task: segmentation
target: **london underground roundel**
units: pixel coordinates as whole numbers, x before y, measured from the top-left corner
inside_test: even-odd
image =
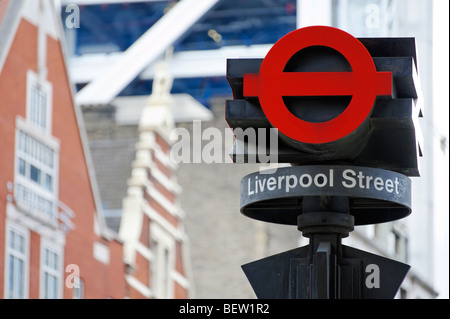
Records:
[[[263,111],[272,126],[276,127],[282,134],[298,142],[316,144],[332,142],[341,139],[356,130],[370,115],[377,95],[391,95],[392,87],[392,72],[377,72],[371,55],[360,41],[351,35],[343,31],[332,27],[320,26],[313,26],[296,30],[288,34],[275,43],[267,54],[262,63],[258,74],[244,74],[244,97],[258,97]],[[286,96],[352,96],[351,101],[342,113],[328,121],[315,123],[306,121],[297,117],[288,110],[282,98]],[[284,72],[285,67],[290,58],[299,51],[312,46],[324,46],[335,50],[342,54],[351,67],[351,72]]]

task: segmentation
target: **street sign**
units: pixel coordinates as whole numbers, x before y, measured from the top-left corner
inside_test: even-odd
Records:
[[[337,299],[393,298],[411,266],[406,264],[342,245],[342,238],[347,237],[355,226],[387,222],[406,217],[411,213],[411,176],[420,176],[418,158],[421,154],[421,136],[417,118],[422,116],[421,93],[417,75],[415,41],[411,38],[358,39],[339,29],[322,26],[313,26],[293,31],[276,42],[264,59],[228,59],[227,64],[227,77],[235,98],[226,102],[226,120],[237,138],[231,154],[234,161],[246,162],[252,159],[261,162],[269,158],[292,166],[253,173],[243,177],[241,183],[240,211],[245,216],[262,221],[296,226],[309,240],[309,245],[246,264],[242,267],[258,298]],[[270,145],[274,140],[277,147]]]
[[[253,173],[243,177],[241,181],[241,193],[240,205],[241,213],[251,218],[271,222],[292,225],[297,225],[297,216],[303,212],[302,204],[304,197],[317,196],[344,196],[349,198],[349,211],[355,218],[355,225],[371,224],[396,220],[408,216],[411,212],[411,179],[399,173],[381,169],[353,166],[331,165],[306,165],[280,168],[271,174],[264,174],[264,171]]]
[[[244,84],[243,93],[245,97],[258,97],[263,111],[270,123],[286,136],[296,141],[315,144],[333,142],[346,136],[358,129],[370,115],[377,95],[391,96],[392,92],[392,72],[377,72],[375,65],[369,53],[362,43],[349,34],[336,28],[321,26],[313,26],[300,29],[290,33],[279,40],[269,51],[263,61],[258,74],[244,74]],[[303,120],[292,114],[284,104],[282,96],[352,96],[351,101],[343,112],[331,120],[316,123]],[[350,65],[351,72],[284,72],[286,66],[290,59],[301,50],[315,46],[321,46],[333,49],[343,55]]]
[[[226,106],[226,120],[232,130],[252,128],[259,137],[259,129],[277,128],[279,132],[277,152],[278,163],[309,164],[332,164],[338,161],[354,165],[380,168],[394,171],[410,176],[420,176],[418,157],[422,155],[422,137],[418,120],[422,113],[422,96],[417,74],[415,44],[414,38],[355,38],[345,32],[329,27],[310,27],[293,31],[275,44],[264,59],[227,59],[227,77],[233,92],[233,100],[228,100]],[[239,142],[242,148],[234,147],[231,154],[234,161],[245,162],[256,157],[257,162],[263,162],[243,138]],[[265,150],[270,150],[269,138],[266,138]],[[390,73],[393,81],[388,81]],[[341,40],[335,43],[334,38]],[[237,140],[242,138],[236,134]]]

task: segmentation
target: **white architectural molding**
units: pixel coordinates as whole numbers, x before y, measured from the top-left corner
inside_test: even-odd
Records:
[[[127,197],[123,199],[123,214],[121,219],[121,223],[119,231],[119,237],[123,242],[123,251],[125,263],[133,266],[135,262],[135,254],[136,252],[135,247],[139,241],[143,220],[142,206],[143,200],[143,195],[141,187],[129,187]]]
[[[155,222],[160,225],[163,229],[177,240],[184,241],[186,241],[187,236],[184,232],[177,228],[169,222],[164,218],[155,210],[147,203],[144,203],[143,208],[144,213],[154,222]]]
[[[159,57],[190,27],[209,10],[216,4],[218,0],[181,0],[167,13],[160,19],[135,42],[124,52],[119,61],[95,78],[76,95],[76,102],[82,105],[88,105],[105,104],[111,102],[120,92],[124,88],[146,68],[151,63]]]
[[[186,277],[175,270],[173,270],[171,274],[171,278],[182,287],[188,289],[189,289],[190,285],[190,284],[187,278]]]
[[[228,46],[213,50],[200,50],[175,52],[171,58],[169,68],[169,73],[176,79],[182,78],[226,76],[226,59],[231,58],[264,58],[272,46],[272,44],[260,44],[262,45],[240,46]],[[87,83],[92,81],[97,75],[107,71],[108,67],[120,61],[124,53],[120,52],[112,52],[110,53],[100,53],[84,54],[80,56],[72,56],[70,59],[70,69],[71,79],[76,83]],[[150,80],[154,78],[156,70],[155,69],[156,61],[145,67],[139,77],[141,80]],[[115,99],[126,99],[129,97],[118,97]],[[175,98],[177,94],[171,95]]]
[[[127,283],[135,289],[145,297],[148,298],[152,298],[153,296],[151,289],[142,283],[137,279],[131,275],[126,275],[126,279]]]
[[[93,243],[93,255],[95,259],[101,262],[106,265],[108,265],[110,261],[110,252],[109,247],[104,244],[100,242],[97,241]]]

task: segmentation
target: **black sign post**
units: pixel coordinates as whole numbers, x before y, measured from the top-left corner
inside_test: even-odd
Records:
[[[405,264],[366,252],[342,245],[341,239],[347,237],[354,227],[354,216],[344,212],[349,210],[348,197],[332,196],[311,196],[305,198],[302,203],[303,213],[298,216],[298,228],[304,236],[310,239],[309,245],[244,265],[242,267],[258,298],[333,299],[367,299],[378,298],[389,299],[394,297],[410,267]]]
[[[411,266],[343,245],[342,238],[347,237],[355,226],[387,222],[403,218],[411,213],[411,176],[419,176],[418,158],[421,154],[421,140],[416,117],[422,116],[420,88],[417,84],[416,56],[414,38],[357,39],[338,29],[327,27],[310,27],[294,31],[277,42],[264,59],[232,59],[227,61],[227,77],[233,92],[234,100],[227,101],[226,119],[232,129],[253,129],[266,150],[263,158],[242,134],[236,136],[236,145],[231,154],[235,161],[248,161],[252,158],[259,162],[274,150],[269,145],[270,141],[267,129],[276,128],[280,131],[276,150],[277,162],[292,164],[270,172],[260,171],[243,177],[241,181],[241,213],[248,217],[262,221],[296,226],[309,241],[309,245],[246,264],[242,267],[258,298],[321,299],[358,299],[393,298]]]

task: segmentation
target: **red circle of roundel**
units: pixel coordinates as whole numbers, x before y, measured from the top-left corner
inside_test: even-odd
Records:
[[[262,62],[259,74],[244,74],[244,97],[258,96],[263,111],[270,123],[284,135],[296,141],[314,144],[326,143],[341,139],[357,129],[371,113],[377,95],[391,95],[392,77],[391,72],[377,72],[371,56],[362,43],[351,35],[341,30],[332,27],[320,26],[312,26],[293,31],[286,35],[274,44]],[[302,120],[293,115],[286,107],[283,100],[283,96],[336,96],[343,95],[352,96],[350,103],[340,115],[326,122],[314,123]],[[339,52],[347,59],[353,72],[283,72],[286,64],[291,57],[299,51],[310,46],[326,46]]]

